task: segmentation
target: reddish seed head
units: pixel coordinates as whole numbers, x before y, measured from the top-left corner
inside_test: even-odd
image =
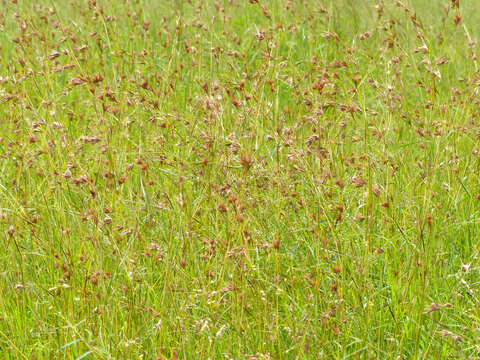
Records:
[[[242,154],[241,157],[241,161],[240,159],[241,164],[245,170],[248,170],[251,166],[253,163],[253,159],[249,156],[251,155],[246,154]]]
[[[277,250],[279,249],[280,245],[280,241],[277,239],[275,239],[272,244],[272,247]]]
[[[336,179],[335,182],[336,185],[343,189],[345,185],[343,181],[340,179]]]

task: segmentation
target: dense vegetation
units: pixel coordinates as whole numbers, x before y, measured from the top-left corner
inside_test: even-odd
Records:
[[[478,33],[480,2],[440,0],[381,1],[331,0],[106,1],[2,0],[0,7],[0,242],[0,350],[2,359],[440,359],[480,358],[479,255],[480,194]]]

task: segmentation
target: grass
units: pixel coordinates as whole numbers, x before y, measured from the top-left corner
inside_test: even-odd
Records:
[[[0,350],[3,359],[471,359],[480,358],[479,255],[480,187],[478,33],[480,5],[473,1],[422,0],[390,1],[319,0],[315,1],[260,0],[190,1],[14,0],[0,4],[0,231]]]

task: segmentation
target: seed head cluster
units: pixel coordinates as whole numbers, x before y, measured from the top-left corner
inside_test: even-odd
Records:
[[[478,358],[478,241],[480,218],[479,146],[480,122],[477,28],[480,5],[473,1],[441,0],[352,2],[348,1],[230,0],[220,1],[72,0],[60,2],[3,0],[0,4],[0,225],[3,244],[0,259],[0,348],[6,359],[189,359]]]

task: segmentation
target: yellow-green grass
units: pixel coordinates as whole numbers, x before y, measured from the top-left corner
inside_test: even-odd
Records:
[[[477,1],[417,0],[406,1],[304,0],[152,1],[6,0],[1,3],[0,54],[0,358],[9,359],[479,359],[479,250],[480,192],[478,143],[480,133],[478,51],[480,5]]]

